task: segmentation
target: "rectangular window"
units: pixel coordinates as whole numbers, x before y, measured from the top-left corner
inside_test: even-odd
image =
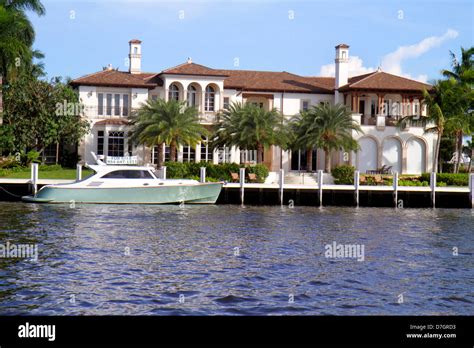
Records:
[[[308,111],[310,103],[308,100],[303,100],[302,103],[302,110],[304,111]]]
[[[104,94],[100,93],[98,95],[98,115],[103,115],[103,95]]]
[[[112,94],[107,94],[106,97],[106,115],[112,115]]]
[[[195,162],[195,148],[191,146],[183,146],[183,162]]]
[[[120,116],[120,94],[115,94],[114,97],[114,115],[116,116]]]
[[[104,131],[98,131],[97,134],[97,155],[103,155],[104,153]]]
[[[223,108],[225,109],[229,109],[230,103],[230,98],[228,97],[224,97],[223,102]]]
[[[371,100],[371,116],[375,116],[376,114],[376,102],[375,100]]]
[[[224,163],[230,163],[230,147],[224,146],[225,147],[220,147],[218,150],[218,162],[219,164]]]
[[[129,96],[126,94],[124,94],[123,97],[123,111],[122,115],[124,116],[128,116],[129,112]]]
[[[208,143],[208,139],[206,137],[202,137],[201,146],[200,144],[201,148],[200,160],[204,162],[212,162],[213,158],[213,151],[211,147],[210,147]]]
[[[166,145],[165,146],[164,157],[164,161],[170,161],[171,157],[170,152],[171,154],[170,150],[170,147]]]
[[[119,157],[123,157],[124,155],[124,145],[125,141],[124,136],[124,132],[122,131],[110,131],[108,134],[108,156]]]
[[[156,95],[152,95],[151,98],[154,102],[155,101],[158,99],[158,96]]]

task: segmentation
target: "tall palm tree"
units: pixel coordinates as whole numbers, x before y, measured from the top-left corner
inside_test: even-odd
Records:
[[[314,143],[313,138],[306,133],[311,124],[313,120],[313,115],[307,111],[302,111],[291,118],[288,126],[288,130],[290,134],[290,139],[291,139],[289,147],[293,150],[299,150],[306,149],[306,156],[307,170],[310,171],[312,170],[312,166]]]
[[[449,79],[456,82],[456,95],[460,98],[456,104],[458,113],[453,113],[448,121],[449,125],[456,137],[456,152],[457,160],[455,164],[454,172],[458,173],[461,159],[463,136],[466,133],[470,133],[474,126],[473,116],[467,111],[473,109],[474,66],[474,47],[467,49],[461,48],[461,56],[459,61],[454,53],[450,51],[452,62],[452,70],[442,70],[442,74]]]
[[[324,149],[325,155],[325,171],[331,174],[331,155],[333,151],[355,151],[359,149],[359,145],[353,137],[352,132],[362,133],[362,129],[352,118],[352,114],[345,105],[340,104],[332,105],[325,103],[325,104],[314,106],[307,111],[304,116],[305,120],[303,124],[302,137],[300,142],[308,147]]]
[[[207,134],[207,130],[199,123],[198,113],[196,107],[188,107],[186,103],[173,100],[166,101],[161,98],[156,100],[149,100],[142,104],[140,108],[129,117],[132,128],[129,135],[132,142],[145,145],[151,147],[155,145],[159,146],[158,157],[158,166],[161,166],[163,161],[162,147],[163,143],[169,144],[170,148],[170,157],[171,161],[176,161],[176,154],[178,146],[183,145],[195,146],[200,141],[202,135]]]
[[[38,76],[38,69],[42,68],[32,63],[34,58],[42,58],[42,54],[38,51],[31,49],[34,41],[35,35],[33,27],[25,12],[26,10],[30,10],[39,15],[43,15],[46,11],[40,1],[36,0],[0,0],[0,73],[4,78],[5,82],[12,78],[16,77],[20,72],[34,72]]]
[[[283,115],[274,108],[268,111],[254,104],[235,102],[230,105],[228,109],[223,111],[219,116],[219,120],[214,129],[214,138],[211,145],[215,148],[226,145],[231,146],[235,145],[242,149],[257,151],[257,163],[263,163],[263,157],[264,149],[272,145],[277,145],[284,146],[286,143],[286,137],[283,128]]]

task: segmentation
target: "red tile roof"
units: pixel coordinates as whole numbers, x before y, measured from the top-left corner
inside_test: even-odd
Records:
[[[189,62],[165,70],[160,73],[145,73],[135,74],[114,70],[105,70],[73,80],[70,84],[74,86],[82,85],[151,88],[164,85],[160,75],[181,75],[222,77],[224,81],[224,88],[251,91],[285,92],[304,93],[333,94],[334,90],[335,79],[331,77],[307,77],[285,72],[213,69],[199,64]],[[420,92],[425,89],[431,89],[430,85],[380,71],[370,73],[349,78],[349,83],[339,88],[340,91],[361,90],[408,91]]]
[[[365,90],[406,91],[413,91],[420,92],[424,90],[429,90],[433,87],[430,85],[406,78],[380,71],[374,72],[349,78],[349,83],[339,88],[339,91],[361,90],[361,89]]]
[[[131,73],[115,70],[104,70],[99,72],[84,76],[70,82],[74,86],[85,85],[98,86],[121,87],[149,88],[151,89],[162,84],[162,80],[158,78],[156,73],[151,73],[129,74]]]

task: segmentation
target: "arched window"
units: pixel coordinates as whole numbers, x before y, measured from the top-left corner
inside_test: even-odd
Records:
[[[215,99],[215,91],[213,87],[212,86],[208,86],[206,87],[205,98],[205,111],[214,111]]]
[[[191,85],[188,87],[187,96],[187,105],[191,107],[196,107],[197,105],[197,88]]]
[[[179,99],[179,87],[175,84],[171,84],[169,88],[169,100],[174,100],[178,101]]]

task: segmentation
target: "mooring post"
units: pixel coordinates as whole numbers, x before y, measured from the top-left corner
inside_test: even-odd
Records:
[[[323,170],[318,170],[318,192],[319,202],[319,206],[322,207],[323,193]]]
[[[82,166],[81,164],[77,164],[76,167],[76,181],[80,181],[82,178]]]
[[[31,166],[31,181],[33,189],[33,194],[36,195],[37,191],[38,172],[38,164],[36,163],[32,163]]]
[[[393,178],[393,192],[394,204],[395,208],[398,208],[398,185],[399,177],[398,172],[395,172]]]
[[[470,197],[471,204],[471,208],[474,209],[474,174],[470,174],[469,179]]]
[[[280,169],[279,176],[279,196],[280,204],[283,205],[284,186],[284,169]]]
[[[243,207],[244,203],[244,194],[245,176],[245,168],[240,168],[239,178],[240,180],[240,190],[241,204]]]
[[[205,183],[206,181],[206,167],[200,167],[200,181],[201,183]]]
[[[354,174],[354,179],[355,197],[355,201],[356,207],[359,207],[359,185],[360,175],[360,171],[355,171]]]
[[[436,202],[436,181],[437,177],[435,172],[431,172],[430,177],[431,198],[432,207],[435,208]]]
[[[166,173],[167,175],[166,170],[167,169],[166,166],[162,166],[161,171],[161,178],[164,180],[166,180]]]

